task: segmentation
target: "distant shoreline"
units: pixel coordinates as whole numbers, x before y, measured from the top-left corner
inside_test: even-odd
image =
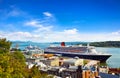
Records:
[[[101,47],[103,46],[99,47],[100,48],[120,48],[120,47]],[[96,45],[95,47],[97,47]]]
[[[90,44],[90,46],[100,47],[111,48],[120,48],[120,41],[106,41],[96,42],[83,42],[80,41],[76,42],[64,42],[68,45],[80,45],[81,44],[87,46],[88,43]],[[28,43],[28,42],[23,42],[25,41],[21,42],[23,41],[12,41],[13,44],[19,44],[24,43]],[[49,44],[60,44],[60,42],[52,42]],[[31,42],[29,41],[29,44],[35,43],[33,42]],[[40,42],[39,42],[34,42],[38,44],[40,44]],[[46,41],[45,43],[47,43]],[[49,42],[48,41],[48,43],[49,43]]]
[[[107,41],[103,42],[92,42],[91,41],[90,46],[101,47],[114,48],[120,48],[120,41]]]

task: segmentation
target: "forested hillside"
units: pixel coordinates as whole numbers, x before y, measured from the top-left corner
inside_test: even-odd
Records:
[[[91,46],[102,47],[120,47],[120,41],[106,41],[104,42],[94,42],[90,43]]]

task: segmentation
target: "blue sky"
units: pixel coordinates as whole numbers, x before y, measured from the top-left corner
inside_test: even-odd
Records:
[[[4,37],[8,39],[9,40],[17,40],[26,41],[45,42],[64,41],[101,41],[116,40],[120,40],[120,0],[0,0],[0,37]]]

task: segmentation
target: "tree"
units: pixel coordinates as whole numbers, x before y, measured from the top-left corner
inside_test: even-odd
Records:
[[[48,74],[41,74],[39,70],[38,71],[38,67],[34,66],[33,67],[32,69],[27,69],[27,67],[25,63],[25,58],[22,52],[18,51],[13,52],[9,52],[10,50],[11,42],[10,42],[5,39],[0,39],[0,78],[48,78],[47,75]]]
[[[23,54],[19,52],[12,53],[8,52],[10,51],[11,42],[10,42],[5,39],[0,39],[0,78],[21,78],[25,77],[25,72],[26,74],[25,70],[26,66],[25,63],[25,59]]]
[[[0,53],[4,53],[9,52],[11,44],[12,43],[8,41],[4,38],[3,38],[1,39],[0,40]]]
[[[25,64],[25,57],[22,52],[18,51],[14,51],[16,52],[11,53],[11,56],[15,58],[13,59],[15,59],[24,64]]]
[[[28,73],[25,72],[26,68],[25,70],[26,66],[25,63],[21,62],[17,59],[12,56],[15,54],[11,54],[10,53],[6,54],[0,54],[0,66],[1,72],[0,70],[1,74],[0,72],[0,78],[21,78],[26,77],[24,76]]]
[[[53,78],[53,76],[48,76],[48,74],[44,73],[41,74],[41,73],[38,66],[34,65],[29,71],[29,78]]]
[[[39,70],[37,69],[39,68],[34,65],[30,70],[30,73],[29,78],[40,78],[41,75]]]

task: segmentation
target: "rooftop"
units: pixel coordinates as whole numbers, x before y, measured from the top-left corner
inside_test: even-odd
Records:
[[[99,73],[99,74],[101,77],[102,78],[120,78],[119,76],[110,74],[103,73]]]

